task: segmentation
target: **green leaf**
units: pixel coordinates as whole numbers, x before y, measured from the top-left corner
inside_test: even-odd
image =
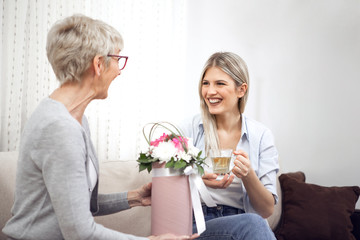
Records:
[[[138,159],[137,162],[141,164],[142,163],[147,163],[150,161],[147,159]]]
[[[150,173],[152,169],[152,164],[149,164],[149,166],[147,168],[148,173]]]
[[[202,166],[201,165],[197,165],[198,169],[198,174],[199,172],[200,176],[203,176],[204,174],[204,170]]]
[[[139,159],[148,159],[149,157],[149,155],[148,157],[146,153],[141,153]]]
[[[174,158],[170,158],[172,159],[170,161],[166,163],[165,167],[168,168],[173,168],[175,163]]]
[[[147,164],[139,164],[139,172],[140,172],[148,168]]]
[[[145,158],[139,158],[137,161],[137,162],[142,163],[152,163],[158,161],[158,159],[156,159],[147,157]]]
[[[180,161],[176,161],[174,167],[176,169],[178,169],[185,168],[187,164],[186,161],[182,160],[178,160]]]

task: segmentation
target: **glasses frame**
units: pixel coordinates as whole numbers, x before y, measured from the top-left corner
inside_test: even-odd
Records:
[[[111,54],[106,55],[109,57],[114,57],[118,58],[118,62],[121,58],[125,58],[125,62],[123,67],[119,69],[122,70],[125,68],[125,67],[127,63],[128,57],[129,56],[123,56]]]

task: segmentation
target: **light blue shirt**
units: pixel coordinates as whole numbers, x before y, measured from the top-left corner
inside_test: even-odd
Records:
[[[262,124],[243,115],[242,118],[242,130],[241,137],[236,149],[241,149],[248,153],[252,168],[266,189],[272,193],[276,203],[278,199],[276,188],[276,175],[279,169],[278,160],[278,153],[274,143],[274,139],[270,130]],[[251,212],[256,213],[250,202],[249,197],[241,180],[235,176],[233,183],[227,189],[218,189],[208,188],[211,195],[217,204],[221,204],[243,209],[246,212]],[[200,115],[196,115],[189,121],[182,125],[181,129],[186,137],[192,138],[194,145],[202,151],[202,157],[205,157],[205,147],[203,122]],[[211,163],[208,158],[206,162],[209,166],[206,171],[212,172]]]

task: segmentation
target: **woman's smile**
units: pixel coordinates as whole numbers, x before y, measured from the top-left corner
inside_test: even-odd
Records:
[[[213,105],[217,105],[217,104],[221,103],[222,99],[216,98],[208,98],[209,103]]]
[[[227,112],[231,112],[238,111],[238,102],[240,95],[237,87],[233,79],[227,74],[220,69],[216,67],[210,67],[206,72],[203,79],[202,84],[202,95],[206,103],[211,114],[222,114]]]

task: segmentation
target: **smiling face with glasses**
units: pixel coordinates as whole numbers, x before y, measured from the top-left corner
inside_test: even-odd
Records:
[[[111,57],[109,66],[101,67],[99,68],[99,72],[97,72],[98,77],[98,81],[95,81],[97,86],[95,86],[97,94],[96,99],[105,99],[108,95],[108,90],[110,85],[113,80],[121,74],[121,69],[122,71],[125,67],[127,62],[128,57],[126,56],[122,56],[114,54],[108,54],[107,57]]]
[[[119,56],[121,55],[108,54],[107,56],[109,57],[116,58],[118,62],[119,70],[123,70],[125,68],[128,58],[128,56]]]

